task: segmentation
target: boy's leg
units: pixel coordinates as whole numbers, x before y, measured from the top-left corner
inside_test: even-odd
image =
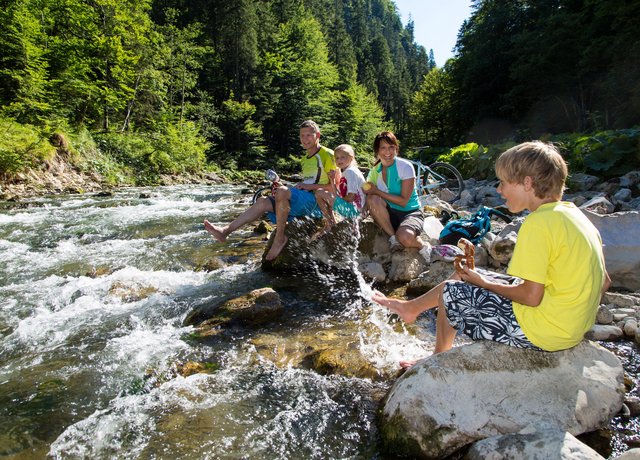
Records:
[[[421,313],[427,310],[438,306],[442,295],[443,282],[436,286],[426,293],[414,299],[407,301],[397,299],[389,298],[380,293],[376,292],[371,300],[387,308],[401,317],[405,323],[413,323]],[[452,276],[456,277],[457,275]]]
[[[375,196],[368,196],[366,205],[370,214],[374,220],[387,235],[391,236],[395,234],[395,232],[391,223],[386,203],[381,197],[373,195]]]
[[[440,290],[437,319],[436,320],[436,342],[434,352],[435,354],[450,350],[452,347],[457,331],[448,321],[446,307],[442,299],[442,290]],[[417,361],[400,361],[400,365],[404,370],[414,365]]]
[[[273,211],[272,202],[266,197],[260,197],[252,206],[248,208],[239,216],[227,226],[215,226],[205,219],[204,224],[206,230],[215,238],[220,242],[224,242],[229,234],[230,234],[243,226],[256,220],[268,212]]]
[[[274,240],[270,249],[265,258],[267,261],[271,261],[275,259],[286,245],[288,240],[285,231],[290,211],[290,207],[291,191],[285,186],[277,188],[275,195],[275,200],[276,228]]]
[[[436,341],[434,354],[450,350],[452,347],[457,331],[450,323],[448,319],[446,307],[442,298],[442,290],[440,293],[440,302],[438,306],[438,311],[436,323]]]

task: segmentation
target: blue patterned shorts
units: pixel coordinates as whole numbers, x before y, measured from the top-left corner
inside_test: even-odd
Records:
[[[536,350],[541,350],[528,340],[519,325],[515,317],[512,306],[512,301],[490,291],[465,282],[451,280],[446,282],[443,291],[443,298],[449,322],[453,327],[462,332],[474,340],[489,340],[520,348],[526,348]],[[484,276],[502,284],[519,284],[521,279],[483,270],[476,270]]]

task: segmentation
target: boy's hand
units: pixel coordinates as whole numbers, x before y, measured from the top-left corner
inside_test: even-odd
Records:
[[[462,271],[457,272],[461,280],[469,283],[479,287],[486,287],[486,279],[479,273],[475,269],[471,269],[465,265],[462,267]]]

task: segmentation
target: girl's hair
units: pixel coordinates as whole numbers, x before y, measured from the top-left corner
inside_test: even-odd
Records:
[[[568,172],[566,163],[555,146],[539,141],[521,143],[502,153],[496,161],[495,170],[499,179],[512,183],[522,184],[527,176],[531,177],[535,196],[542,199],[546,198],[561,199]]]
[[[348,155],[353,159],[352,163],[355,158],[355,152],[352,146],[348,144],[341,144],[334,149],[334,154],[338,152],[338,151],[342,151]]]
[[[376,136],[374,142],[374,153],[377,155],[378,150],[380,146],[381,142],[385,142],[396,147],[399,152],[399,142],[396,137],[394,133],[389,131],[383,131]]]

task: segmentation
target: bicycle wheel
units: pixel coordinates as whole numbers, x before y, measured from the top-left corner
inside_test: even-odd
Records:
[[[271,196],[272,192],[272,190],[271,186],[268,186],[261,188],[256,191],[253,196],[251,202],[252,206],[256,202],[258,198]]]
[[[460,198],[461,193],[464,189],[464,182],[461,174],[456,168],[447,163],[439,162],[435,162],[428,167],[423,178],[423,183],[428,192],[436,196],[442,200],[450,203],[455,201]]]

